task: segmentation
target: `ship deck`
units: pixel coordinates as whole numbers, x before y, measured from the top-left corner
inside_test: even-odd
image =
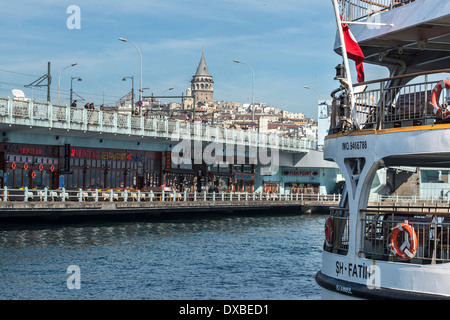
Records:
[[[441,68],[442,65],[448,65],[450,58],[450,3],[446,0],[429,0],[425,1],[419,0],[412,1],[390,0],[344,0],[343,5],[343,17],[349,21],[360,22],[378,23],[382,25],[351,24],[350,27],[354,36],[358,42],[365,55],[365,62],[380,65],[387,66],[393,73],[398,67],[404,68],[403,73],[410,73]],[[340,52],[339,38],[335,43],[335,51]]]

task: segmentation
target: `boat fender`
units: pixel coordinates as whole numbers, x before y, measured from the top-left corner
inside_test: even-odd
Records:
[[[334,241],[334,228],[333,219],[332,217],[328,217],[325,223],[325,245],[328,247],[333,247]]]
[[[390,237],[389,247],[393,254],[399,258],[405,260],[410,259],[414,257],[416,253],[418,245],[417,237],[413,227],[406,222],[402,223],[398,223],[396,227],[394,227]],[[401,232],[407,235],[403,244],[399,247],[398,237]]]
[[[439,107],[439,100],[441,92],[444,87],[448,89],[450,89],[450,80],[444,80],[446,81],[441,81],[436,85],[432,91],[431,102],[431,103],[433,107],[433,113],[438,117],[442,119],[445,119],[450,118],[450,111],[448,110],[444,110]]]

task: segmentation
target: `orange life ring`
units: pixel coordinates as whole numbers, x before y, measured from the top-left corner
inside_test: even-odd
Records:
[[[11,167],[14,171],[16,167],[16,163],[14,161],[11,165]]]
[[[51,165],[50,167],[50,171],[53,172],[54,172],[55,168],[54,165]]]
[[[24,170],[27,170],[28,168],[28,163],[24,163],[24,167],[23,165]]]
[[[446,80],[444,81],[440,81],[434,88],[432,92],[431,101],[431,103],[433,107],[433,113],[438,117],[442,119],[445,119],[450,118],[450,111],[448,110],[442,110],[439,106],[439,100],[441,92],[444,87],[448,89],[450,89],[450,80]]]
[[[31,176],[33,179],[36,178],[36,173],[33,171],[31,174]]]
[[[390,243],[389,245],[392,251],[398,258],[406,260],[406,259],[410,259],[414,257],[416,253],[418,245],[417,237],[413,227],[406,222],[402,223],[398,223],[396,227],[393,230],[390,236]],[[398,237],[400,233],[408,235],[403,243],[400,247],[398,241]]]
[[[40,164],[39,166],[39,170],[42,171],[43,169],[43,164]]]
[[[328,247],[333,247],[334,241],[334,228],[333,219],[332,217],[328,217],[325,223],[325,245]]]

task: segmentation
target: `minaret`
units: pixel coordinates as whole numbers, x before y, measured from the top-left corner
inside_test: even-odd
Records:
[[[209,73],[204,56],[204,50],[202,50],[202,56],[195,75],[192,77],[191,84],[191,88],[192,94],[195,98],[196,104],[197,106],[208,105],[213,99],[213,94],[214,82],[212,78]]]

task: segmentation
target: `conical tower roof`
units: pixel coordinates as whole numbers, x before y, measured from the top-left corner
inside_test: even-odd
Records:
[[[204,50],[202,50],[202,56],[196,72],[196,76],[210,76],[209,73],[204,56]]]

